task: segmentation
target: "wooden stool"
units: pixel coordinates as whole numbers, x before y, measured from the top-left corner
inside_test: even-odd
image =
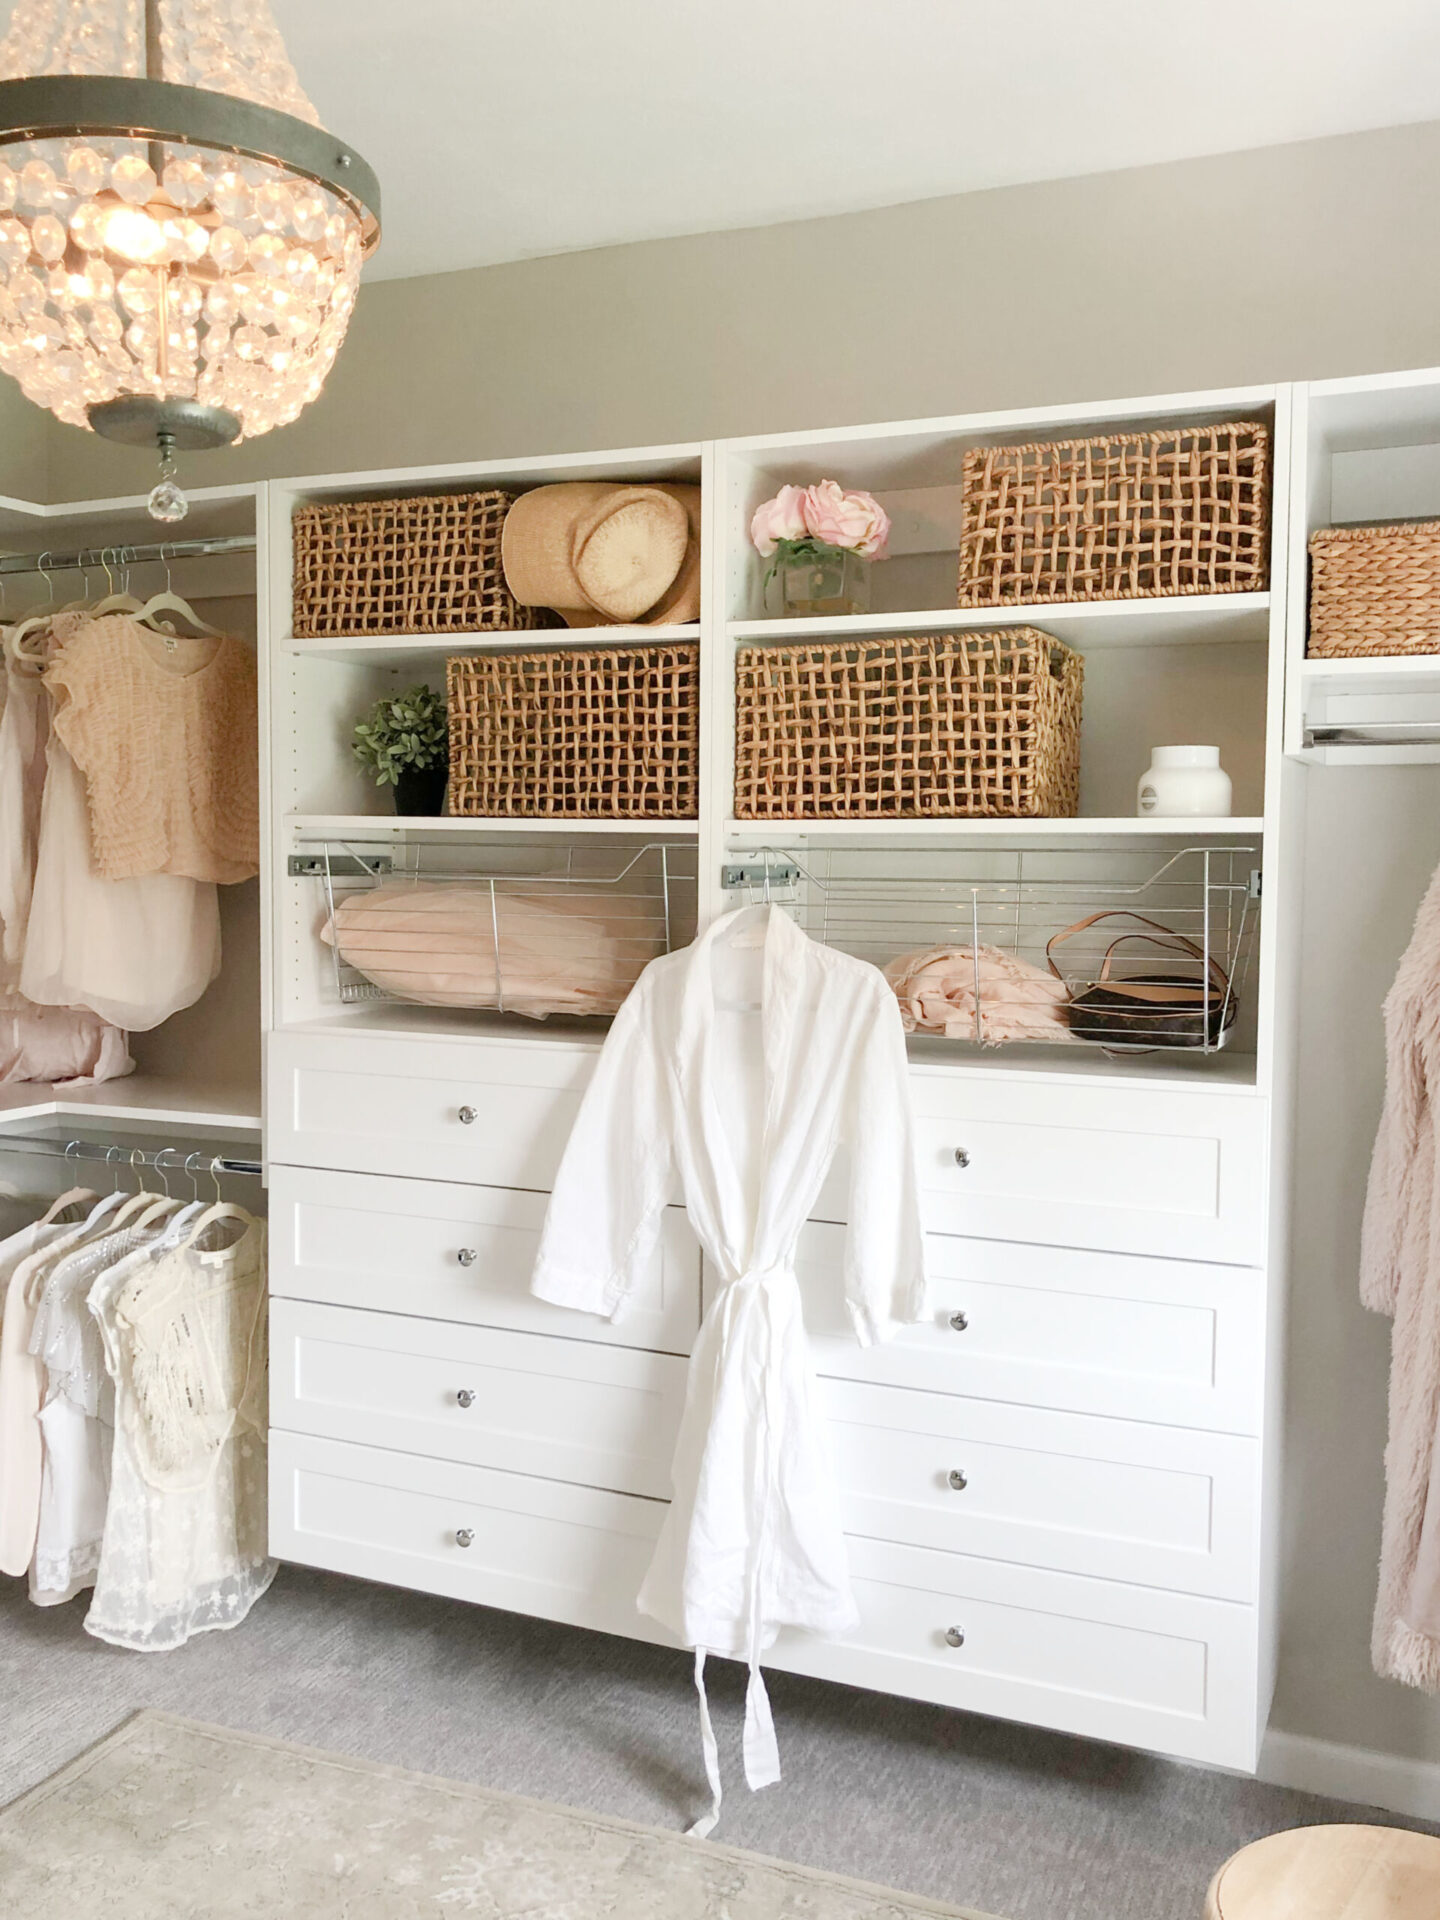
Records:
[[[1220,1869],[1209,1888],[1204,1920],[1436,1920],[1440,1913],[1440,1839],[1400,1829],[1362,1825],[1324,1825],[1276,1833],[1241,1850]]]

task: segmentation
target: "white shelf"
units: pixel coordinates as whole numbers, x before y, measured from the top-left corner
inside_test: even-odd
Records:
[[[294,656],[323,659],[339,663],[401,668],[410,663],[467,653],[559,650],[605,646],[697,642],[701,631],[697,622],[688,624],[643,626],[625,625],[488,632],[340,637],[323,639],[298,639],[288,635],[281,641],[283,651]]]
[[[1157,839],[1193,841],[1236,836],[1255,837],[1264,834],[1263,817],[1229,816],[1151,819],[1136,817],[853,819],[726,821],[726,838],[736,844],[786,846],[797,840],[937,840],[972,838],[1048,841],[1056,839]]]
[[[728,622],[727,631],[732,639],[779,641],[817,636],[840,638],[876,635],[985,630],[1018,625],[1035,625],[1083,651],[1091,648],[1206,643],[1262,642],[1267,638],[1270,603],[1269,593],[1203,595],[1116,601],[1064,602],[985,608],[944,608],[826,618],[776,618]]]
[[[1322,687],[1334,692],[1360,694],[1375,693],[1440,692],[1440,653],[1427,655],[1394,655],[1351,658],[1305,658],[1299,667],[1302,684],[1308,689]]]
[[[26,1082],[0,1086],[0,1152],[6,1131],[17,1132],[36,1122],[104,1122],[111,1126],[152,1127],[184,1127],[228,1134],[259,1135],[261,1127],[260,1095],[257,1088],[183,1082],[136,1075],[79,1088]]]
[[[391,814],[328,815],[291,813],[285,816],[286,826],[296,839],[371,839],[385,835],[436,834],[460,837],[504,833],[567,835],[642,836],[652,839],[696,838],[699,822],[681,819],[644,819],[538,818],[519,816],[465,817],[398,816]]]

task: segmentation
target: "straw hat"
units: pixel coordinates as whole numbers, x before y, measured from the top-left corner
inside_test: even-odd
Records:
[[[605,482],[567,482],[537,488],[519,496],[507,515],[502,534],[502,562],[509,590],[521,605],[553,608],[572,626],[698,619],[699,561],[699,487],[665,485],[624,485]]]

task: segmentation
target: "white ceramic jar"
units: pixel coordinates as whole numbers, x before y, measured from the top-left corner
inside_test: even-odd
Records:
[[[1180,745],[1152,748],[1151,764],[1138,783],[1137,814],[1144,817],[1229,816],[1232,804],[1232,782],[1221,766],[1217,746]]]

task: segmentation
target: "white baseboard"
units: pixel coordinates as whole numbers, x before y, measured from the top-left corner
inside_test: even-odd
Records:
[[[1272,1729],[1265,1735],[1258,1771],[1259,1778],[1269,1783],[1345,1800],[1413,1818],[1440,1821],[1440,1762],[1410,1759],[1378,1751],[1335,1743]]]

